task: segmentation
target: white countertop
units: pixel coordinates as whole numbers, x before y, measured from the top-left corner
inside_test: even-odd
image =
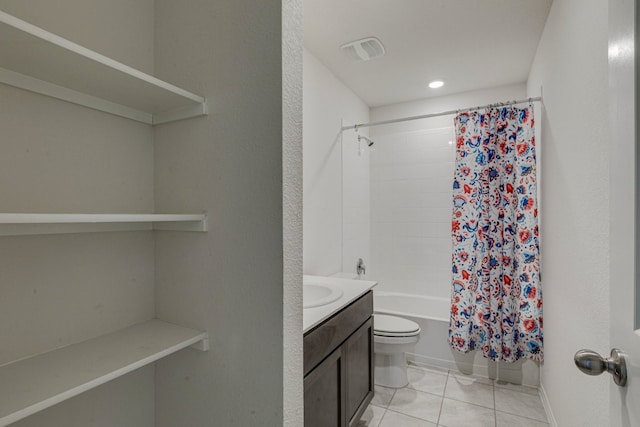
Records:
[[[303,334],[324,321],[361,296],[377,285],[377,281],[370,281],[358,279],[352,279],[337,277],[330,277],[303,275],[303,283],[325,284],[330,285],[343,291],[343,295],[337,300],[331,303],[317,307],[303,309]]]

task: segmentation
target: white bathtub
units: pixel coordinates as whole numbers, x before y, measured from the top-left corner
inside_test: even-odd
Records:
[[[450,300],[446,298],[432,297],[417,295],[388,292],[374,292],[374,310],[379,313],[413,317],[449,323]]]
[[[417,364],[440,367],[514,383],[537,387],[539,383],[539,364],[530,360],[521,360],[512,364],[494,362],[486,359],[477,351],[465,354],[452,350],[448,343],[448,333],[450,306],[449,298],[434,297],[390,292],[378,292],[374,291],[374,313],[395,315],[407,318],[419,324],[421,328],[421,335],[415,349],[415,353],[407,354],[407,359]]]

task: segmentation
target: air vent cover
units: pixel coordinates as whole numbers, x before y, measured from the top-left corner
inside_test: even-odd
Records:
[[[375,36],[362,39],[347,43],[341,46],[341,49],[349,55],[353,59],[359,61],[365,61],[378,58],[384,55],[385,51],[384,47],[380,41]]]

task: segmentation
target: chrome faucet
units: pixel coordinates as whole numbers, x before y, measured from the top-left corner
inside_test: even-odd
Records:
[[[359,258],[357,262],[356,269],[356,270],[358,277],[365,275],[366,271],[366,266],[365,268],[364,262],[362,258]]]

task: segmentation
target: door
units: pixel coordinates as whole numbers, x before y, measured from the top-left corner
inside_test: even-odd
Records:
[[[348,425],[350,426],[358,425],[360,418],[372,399],[374,394],[374,352],[373,329],[373,316],[359,328],[359,329],[350,336],[343,346],[345,352],[346,368],[346,406]]]
[[[637,158],[635,128],[638,123],[634,96],[638,87],[634,69],[634,54],[636,17],[635,4],[639,0],[609,0],[609,78],[611,90],[612,127],[611,184],[611,219],[610,283],[611,347],[620,349],[625,353],[628,373],[627,386],[618,388],[612,381],[610,388],[611,426],[640,426],[640,348],[640,281],[635,276],[634,267],[638,263],[640,241],[634,237],[640,221],[635,213],[636,195],[635,158]]]
[[[304,427],[346,427],[345,397],[345,367],[342,347],[339,347],[309,373],[304,379]]]

